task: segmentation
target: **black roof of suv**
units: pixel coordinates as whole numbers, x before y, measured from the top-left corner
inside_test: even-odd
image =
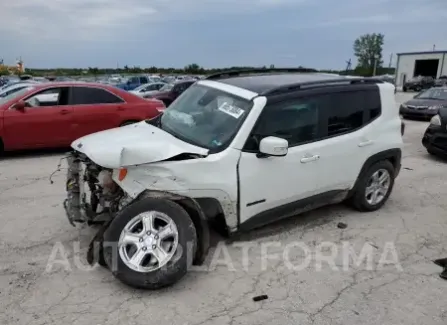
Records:
[[[271,95],[296,90],[304,86],[319,86],[348,83],[348,84],[369,83],[383,83],[383,80],[366,77],[350,77],[331,74],[318,73],[311,69],[304,69],[299,68],[295,69],[261,69],[241,70],[218,73],[208,76],[205,80],[213,80],[228,84],[264,95]]]

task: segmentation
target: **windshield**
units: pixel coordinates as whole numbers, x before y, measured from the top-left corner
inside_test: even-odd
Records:
[[[236,134],[252,106],[252,102],[222,91],[197,84],[192,86],[185,92],[165,110],[160,120],[160,127],[164,130],[181,139],[186,142],[209,149],[215,152],[224,149],[230,142]]]
[[[447,100],[447,88],[429,88],[431,89],[425,91],[414,97],[414,98],[423,99],[432,99]]]
[[[425,91],[415,96],[415,98],[420,99],[430,99],[443,100],[447,100],[447,88],[432,88],[430,89]]]
[[[145,84],[141,85],[134,89],[134,91],[138,91],[146,89],[149,85],[150,84]]]
[[[22,88],[14,92],[9,94],[4,97],[0,97],[0,105],[5,103],[11,100],[21,96],[30,90],[32,90],[34,87],[29,86],[29,87]]]
[[[159,91],[170,91],[174,86],[174,84],[168,84],[164,85],[162,88],[161,87]]]

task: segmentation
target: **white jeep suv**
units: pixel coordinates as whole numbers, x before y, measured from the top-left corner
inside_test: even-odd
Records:
[[[192,263],[203,263],[209,247],[209,225],[213,222],[229,234],[254,228],[325,205],[346,201],[362,212],[377,210],[387,201],[400,168],[403,130],[394,96],[394,86],[372,78],[352,78],[314,73],[300,73],[300,69],[274,69],[269,70],[235,71],[213,75],[194,84],[157,118],[131,125],[88,135],[73,142],[73,151],[68,158],[69,163],[65,209],[70,222],[103,223],[102,227],[93,242],[100,242],[100,263],[110,268],[118,279],[134,287],[153,289],[173,284],[183,276]],[[88,260],[94,259],[90,250]]]

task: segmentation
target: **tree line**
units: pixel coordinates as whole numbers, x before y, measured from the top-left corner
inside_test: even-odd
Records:
[[[207,69],[195,63],[191,63],[183,68],[162,68],[154,66],[148,67],[130,66],[126,65],[121,68],[107,68],[89,67],[85,69],[79,68],[36,69],[30,68],[26,68],[26,74],[37,76],[89,76],[117,74],[138,74],[142,73],[153,74],[161,74],[165,75],[172,74],[182,74],[205,75],[226,71],[234,70],[260,68],[260,67],[239,66],[224,68]],[[353,46],[354,54],[357,58],[357,64],[355,68],[352,68],[348,65],[346,69],[340,70],[320,70],[312,69],[313,71],[318,72],[342,74],[360,76],[371,76],[375,73],[376,75],[389,74],[394,74],[395,69],[383,67],[383,62],[382,53],[384,42],[384,34],[366,34],[361,36],[355,40]],[[5,67],[0,67],[0,75],[7,75],[11,73]],[[267,69],[276,67],[273,65],[261,67]],[[299,68],[305,68],[301,66],[296,66]]]

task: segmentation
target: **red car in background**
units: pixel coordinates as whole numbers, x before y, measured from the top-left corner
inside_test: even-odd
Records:
[[[98,83],[57,82],[32,85],[0,99],[0,151],[7,151],[25,149],[67,147],[76,139],[85,135],[96,132],[133,123],[156,116],[166,108],[162,101],[151,99],[144,99],[115,87]]]
[[[189,80],[185,81],[181,80],[183,81],[178,81],[174,83],[165,85],[157,91],[155,91],[144,96],[146,98],[150,98],[157,99],[163,102],[167,108],[177,97],[178,97],[192,85],[197,81],[195,80]]]

